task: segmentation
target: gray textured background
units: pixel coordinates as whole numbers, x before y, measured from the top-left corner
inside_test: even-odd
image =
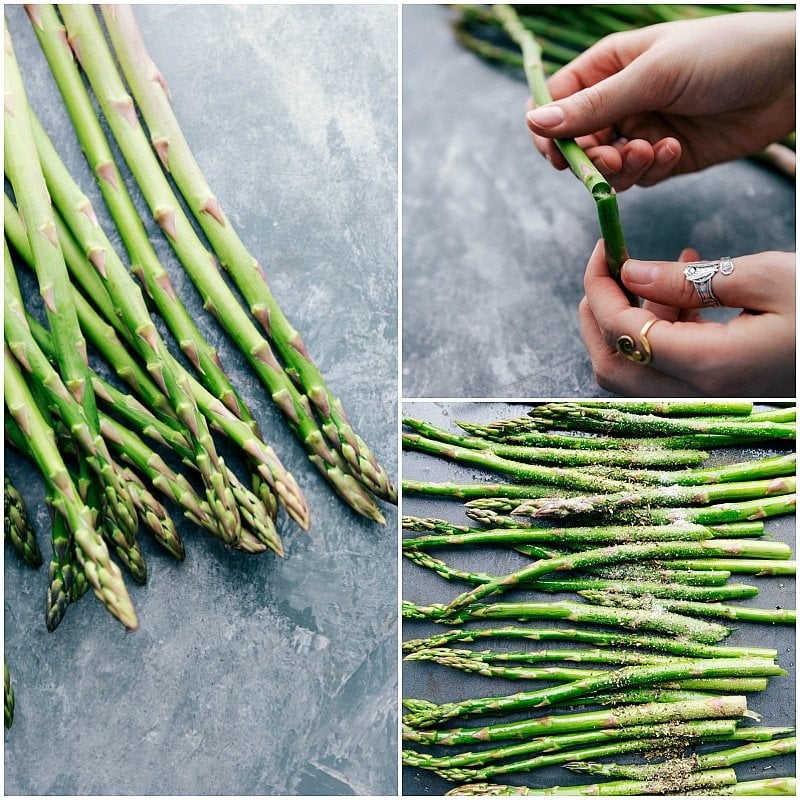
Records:
[[[594,396],[604,393],[596,386],[578,328],[577,313],[586,261],[599,234],[595,208],[582,185],[569,174],[554,171],[532,146],[522,116],[528,93],[522,74],[491,65],[458,45],[447,23],[454,13],[444,6],[414,5],[403,8],[403,397],[511,397]],[[646,189],[635,188],[620,195],[620,214],[630,252],[643,259],[676,259],[682,247],[693,245],[706,258],[795,248],[795,200],[793,182],[751,162],[737,161]]]
[[[762,726],[794,726],[796,703],[795,632],[792,626],[733,623],[734,632],[723,643],[777,648],[779,664],[790,674],[770,679],[768,691],[748,695],[748,707],[763,715]],[[498,696],[528,690],[533,684],[465,673],[429,662],[403,662],[402,696],[430,700],[438,703],[475,697]],[[404,402],[403,413],[456,432],[455,420],[486,422],[525,415],[530,404]],[[403,478],[427,481],[462,481],[471,482],[505,480],[498,474],[412,451],[404,451],[402,460]],[[432,554],[461,569],[471,569],[505,575],[527,562],[522,555],[493,548],[471,547],[467,553],[460,548],[434,548]],[[449,602],[464,588],[404,559],[402,567],[403,598],[421,604]],[[728,582],[758,585],[759,596],[735,603],[763,607],[795,608],[795,580],[790,578],[735,575]],[[464,525],[473,525],[458,500],[413,494],[403,497],[402,514],[438,518]],[[534,786],[591,784],[590,776],[573,774],[557,766],[530,772],[497,777],[489,782]],[[795,774],[795,756],[791,754],[761,761],[746,762],[735,768],[741,781]],[[403,794],[408,795],[441,795],[455,785],[426,770],[403,767]],[[788,516],[765,521],[769,537],[795,546],[796,517]],[[773,450],[727,448],[712,452],[708,463],[725,463],[772,454]],[[427,621],[403,621],[403,640],[426,637],[447,628]],[[518,641],[486,640],[484,645],[463,645],[472,649],[525,649]],[[514,599],[551,601],[572,598],[568,595],[551,595],[533,592],[517,592]],[[438,755],[472,748],[408,746]],[[526,627],[558,627],[558,621],[534,620]],[[475,725],[502,720],[483,716],[475,719]],[[469,627],[493,627],[489,622],[474,622]],[[519,712],[505,719],[524,718],[531,715]],[[624,756],[605,761],[627,761]]]
[[[186,562],[176,565],[142,533],[151,579],[146,587],[129,585],[141,630],[127,635],[90,594],[70,610],[56,633],[48,634],[43,621],[46,567],[32,572],[5,550],[5,650],[18,698],[14,726],[5,736],[5,792],[12,795],[223,794],[394,794],[396,790],[396,514],[388,510],[385,530],[354,516],[330,491],[281,420],[258,381],[207,314],[156,228],[152,236],[178,287],[277,451],[307,492],[313,527],[306,537],[282,515],[287,559],[226,552],[219,542],[185,524]],[[176,113],[204,171],[246,244],[263,262],[276,295],[363,436],[392,474],[396,474],[397,9],[393,6],[146,6],[136,8],[144,38],[172,89]],[[5,8],[32,103],[85,191],[98,199],[57,92],[20,5]],[[6,467],[27,498],[46,559],[49,546],[42,488],[32,469],[7,452]]]

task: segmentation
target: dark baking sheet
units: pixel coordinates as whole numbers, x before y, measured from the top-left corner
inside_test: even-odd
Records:
[[[734,623],[735,630],[723,643],[777,648],[779,664],[790,674],[770,679],[767,691],[748,695],[748,707],[762,715],[762,725],[795,725],[795,632],[792,627]],[[402,695],[439,703],[476,697],[505,695],[544,685],[539,682],[513,681],[470,674],[428,662],[402,662]],[[403,402],[403,413],[457,432],[454,420],[485,422],[524,415],[531,404],[487,402],[483,403]],[[422,453],[403,450],[402,473],[405,479],[472,482],[506,480],[498,474],[460,465]],[[447,603],[466,588],[466,584],[449,581],[404,559],[402,563],[403,598],[419,603]],[[436,548],[431,552],[457,567],[481,569],[496,574],[505,574],[525,564],[527,560],[517,553],[487,548]],[[756,584],[761,592],[754,598],[736,603],[766,607],[795,607],[795,580],[781,577],[761,578],[747,575],[733,576],[730,581]],[[441,518],[457,524],[476,525],[465,516],[460,501],[408,494],[402,500],[402,515]],[[499,776],[489,781],[538,787],[592,783],[591,777],[574,774],[560,767],[550,767],[533,772]],[[431,771],[403,766],[403,795],[440,795],[457,785],[440,778]],[[736,771],[742,781],[776,776],[794,775],[795,761],[793,754],[737,765]],[[762,448],[730,448],[712,452],[708,463],[727,463],[779,452]],[[769,537],[795,545],[795,516],[766,520]],[[403,640],[428,636],[451,627],[428,622],[403,621]],[[525,649],[523,640],[486,640],[481,644],[452,645],[475,649]],[[576,599],[575,594],[548,594],[514,591],[513,599]],[[406,742],[408,747],[442,755],[467,748],[423,747]],[[490,723],[494,718],[481,716],[462,720],[463,725]],[[529,627],[559,626],[545,619],[523,624]],[[494,627],[491,622],[469,622],[464,628]],[[530,715],[522,713],[502,719],[523,718]],[[499,621],[495,625],[516,624],[512,621]],[[625,761],[624,757],[605,760]]]

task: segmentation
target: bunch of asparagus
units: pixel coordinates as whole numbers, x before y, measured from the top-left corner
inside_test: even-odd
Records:
[[[113,54],[95,10],[87,5],[32,6],[26,10],[116,229],[104,231],[84,191],[72,177],[29,103],[7,26],[5,32],[5,173],[9,190],[4,199],[4,373],[6,440],[32,461],[42,474],[52,515],[52,545],[46,611],[47,627],[54,630],[69,606],[89,588],[127,629],[139,625],[118,562],[137,583],[146,581],[147,570],[137,536],[143,525],[174,558],[184,558],[184,545],[166,506],[177,506],[189,520],[238,551],[284,553],[276,522],[280,506],[305,531],[311,523],[304,492],[267,442],[246,403],[176,291],[156,252],[117,165],[108,129],[152,215],[214,317],[240,349],[314,464],[336,493],[359,515],[384,524],[378,501],[397,502],[391,479],[358,435],[271,292],[259,263],[247,250],[203,177],[172,112],[166,83],[150,59],[130,7],[112,5],[101,8]],[[21,520],[16,492],[6,483],[6,530],[14,546],[32,566],[41,559],[35,538]],[[47,323],[20,288],[17,270],[29,268],[39,288]],[[184,202],[207,238],[204,244],[184,210]],[[243,472],[221,458],[221,448],[244,467]],[[228,273],[244,305],[221,275],[220,266]],[[182,357],[160,331],[168,330]]]
[[[460,434],[411,416],[404,417],[403,447],[511,478],[509,482],[432,482],[403,478],[404,497],[418,494],[417,507],[448,498],[462,500],[470,526],[429,517],[403,516],[403,555],[415,566],[467,587],[445,603],[403,602],[405,625],[417,634],[403,643],[407,665],[434,682],[436,665],[484,679],[537,682],[508,696],[478,687],[474,696],[437,704],[423,699],[405,698],[403,763],[462,785],[449,794],[793,794],[794,778],[739,782],[733,765],[794,752],[793,727],[757,727],[746,695],[766,691],[770,678],[785,675],[776,648],[723,644],[732,631],[727,620],[764,625],[795,625],[794,609],[753,604],[759,586],[730,579],[732,575],[793,576],[796,570],[789,545],[768,539],[765,519],[795,514],[795,407],[754,410],[752,403],[582,401],[538,404],[524,416],[483,424],[459,421]],[[483,783],[502,775],[525,774],[556,766],[613,780],[581,786],[549,786],[558,778],[526,786]],[[634,765],[598,761],[622,753],[645,757]],[[407,587],[423,576],[412,567],[405,577]],[[457,563],[432,555],[444,547]],[[527,627],[534,620],[550,620],[549,627]],[[527,593],[521,597],[498,597],[516,589]],[[712,742],[725,742],[723,749],[708,750]],[[469,726],[468,717],[489,716]],[[436,632],[429,626],[458,626]]]

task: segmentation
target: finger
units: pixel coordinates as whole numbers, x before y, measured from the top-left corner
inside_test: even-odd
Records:
[[[579,323],[581,336],[591,360],[595,380],[601,387],[616,394],[632,396],[657,397],[668,397],[689,396],[697,393],[683,383],[653,368],[631,362],[614,349],[608,346],[589,305],[585,297],[579,307]]]
[[[650,345],[654,355],[652,363],[666,374],[678,377],[705,395],[726,396],[753,394],[754,387],[782,386],[785,392],[785,374],[793,369],[795,361],[794,327],[776,314],[752,314],[744,313],[725,324],[710,322],[685,322],[654,325],[649,334]]]
[[[532,110],[527,115],[528,125],[535,133],[547,137],[573,137],[587,135],[611,126],[628,116],[647,111],[650,100],[640,84],[649,82],[636,61],[625,69],[581,90],[555,101]],[[647,97],[647,103],[642,102],[642,97]]]
[[[786,307],[787,295],[794,292],[794,272],[789,254],[759,254],[737,257],[734,261],[734,271],[727,276],[718,272],[712,279],[710,288],[723,306],[761,311],[776,311]],[[626,287],[642,298],[678,308],[702,308],[703,304],[695,287],[684,275],[684,263],[628,260],[622,267],[622,280]]]
[[[652,312],[655,316],[668,321],[701,321],[700,311],[696,309],[681,309],[657,303],[646,299],[642,304],[642,308]],[[700,260],[699,252],[693,248],[686,248],[679,254],[679,262],[686,263]]]
[[[640,179],[653,165],[655,156],[653,146],[647,141],[640,139],[632,139],[624,147],[621,154],[622,162],[622,169],[610,182],[617,191],[623,191],[637,183]]]
[[[618,338],[623,335],[632,335],[639,332],[646,323],[654,318],[654,314],[642,308],[632,306],[620,286],[609,274],[602,239],[597,244],[588,262],[584,277],[584,289],[591,308],[609,347],[614,349]]]
[[[653,144],[654,160],[650,168],[643,173],[637,182],[641,186],[653,186],[670,176],[680,161],[682,153],[682,149],[678,140],[672,137],[667,137]]]
[[[594,147],[590,147],[585,150],[586,154],[598,169],[607,179],[611,179],[619,173],[623,165],[622,156],[621,152],[611,145],[602,145]]]

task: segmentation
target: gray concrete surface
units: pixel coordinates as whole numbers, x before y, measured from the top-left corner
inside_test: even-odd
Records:
[[[734,631],[723,643],[777,648],[779,664],[790,674],[770,679],[767,691],[748,695],[748,707],[762,715],[761,725],[790,726],[795,724],[796,692],[796,635],[792,626],[773,626],[733,622]],[[491,678],[465,673],[429,662],[403,662],[402,695],[440,703],[475,697],[498,696],[531,689],[530,682]],[[457,431],[455,420],[485,422],[524,415],[530,405],[501,403],[403,402],[403,413],[425,420],[445,429]],[[402,461],[403,478],[430,481],[492,481],[504,479],[495,473],[456,464],[421,453],[404,450]],[[504,575],[524,565],[526,559],[517,553],[475,547],[464,553],[461,548],[437,548],[431,553],[458,568]],[[403,598],[421,604],[449,602],[464,588],[403,559],[402,572]],[[735,575],[729,581],[758,585],[760,595],[737,604],[771,608],[795,608],[795,579]],[[412,494],[403,497],[402,514],[443,519],[462,525],[473,525],[459,501]],[[593,782],[587,776],[572,774],[560,767],[550,767],[532,772],[501,776],[491,782],[537,787],[576,785]],[[454,785],[427,770],[403,767],[403,795],[441,795]],[[735,767],[741,781],[795,774],[795,758],[792,754],[762,761],[746,762]],[[766,520],[768,537],[795,546],[795,516]],[[722,464],[777,452],[752,448],[745,451],[734,448],[712,451],[709,463]],[[429,636],[442,631],[442,626],[429,622],[403,621],[403,640]],[[486,640],[484,645],[462,645],[471,649],[526,649],[518,640]],[[514,599],[548,601],[571,598],[567,595],[550,595],[528,591],[514,593]],[[441,756],[458,748],[405,745]],[[540,628],[558,626],[558,622],[535,620],[525,626]],[[486,716],[476,717],[470,727],[503,720]],[[532,716],[524,711],[502,717],[508,721]],[[470,628],[494,627],[489,623],[472,622]],[[624,756],[605,761],[626,761]],[[477,742],[474,747],[460,749],[483,749]]]
[[[444,6],[414,5],[403,8],[403,397],[514,397],[593,396],[604,393],[596,386],[578,330],[577,311],[586,261],[599,234],[594,206],[583,187],[571,175],[554,171],[531,146],[522,115],[528,93],[522,74],[488,64],[457,44],[447,23],[454,12]],[[635,188],[620,195],[620,213],[630,252],[643,259],[676,259],[682,247],[693,245],[707,258],[795,248],[795,200],[793,182],[749,161],[739,161],[671,180],[653,189]]]
[[[18,702],[13,728],[5,736],[5,794],[10,795],[387,795],[396,794],[396,513],[387,508],[388,528],[381,529],[356,517],[335,497],[307,459],[243,359],[209,317],[156,229],[152,237],[178,288],[279,454],[306,490],[313,529],[305,536],[282,515],[280,525],[287,549],[286,559],[226,552],[221,544],[186,523],[180,526],[187,545],[186,562],[177,565],[142,534],[151,577],[147,586],[129,588],[142,626],[127,635],[90,594],[70,609],[60,627],[49,635],[43,620],[47,567],[32,572],[5,549],[5,650]],[[394,6],[245,4],[232,6],[143,5],[136,8],[144,37],[170,85],[177,114],[207,176],[245,242],[265,265],[273,290],[362,435],[392,474],[396,475],[397,10]],[[62,105],[20,5],[5,9],[33,105],[86,192],[98,198]],[[40,480],[12,451],[4,463],[27,499],[45,556],[49,557],[48,523]]]

